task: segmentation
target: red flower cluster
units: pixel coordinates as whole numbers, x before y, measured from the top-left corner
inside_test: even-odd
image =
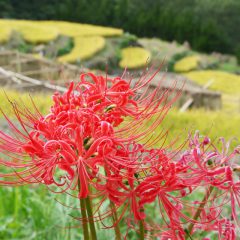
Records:
[[[113,213],[119,216],[115,221],[115,225],[124,218],[130,226],[134,227],[134,222],[140,221],[144,222],[145,235],[149,237],[154,236],[159,236],[163,239],[185,239],[188,235],[200,230],[207,231],[217,231],[220,239],[236,239],[236,231],[235,227],[238,223],[240,200],[239,165],[234,165],[233,160],[239,152],[240,148],[229,154],[224,147],[221,153],[214,147],[208,138],[201,139],[197,133],[193,138],[189,137],[189,148],[185,151],[174,151],[166,147],[154,148],[154,144],[164,137],[164,134],[156,136],[151,133],[158,127],[177,95],[168,101],[169,91],[161,92],[158,87],[150,94],[147,86],[154,76],[149,77],[143,76],[137,82],[124,80],[120,77],[110,78],[87,73],[80,76],[80,82],[75,85],[71,83],[67,92],[63,94],[57,93],[53,95],[54,103],[48,115],[44,116],[36,110],[34,114],[26,109],[22,110],[13,103],[13,108],[19,123],[19,128],[5,116],[12,131],[12,136],[0,131],[0,151],[8,157],[0,159],[0,164],[9,167],[13,172],[0,174],[0,185],[18,185],[36,183],[41,183],[49,186],[54,185],[61,189],[61,193],[76,190],[78,198],[83,199],[89,197],[95,201],[95,207],[94,220],[102,221]],[[101,206],[110,201],[114,205],[114,209],[101,211]],[[230,204],[232,210],[228,218],[223,209],[224,204]],[[144,125],[153,115],[157,116],[148,129]],[[160,212],[156,217],[157,224],[149,212]],[[199,189],[202,198],[193,199]],[[142,95],[138,94],[142,88]]]

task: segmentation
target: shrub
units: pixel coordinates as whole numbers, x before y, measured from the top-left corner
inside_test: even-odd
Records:
[[[235,53],[237,60],[238,64],[240,64],[240,45],[239,45],[236,50]]]
[[[58,48],[57,56],[62,56],[71,52],[74,46],[74,42],[73,39],[68,39],[68,40],[65,45],[65,46],[59,49]]]
[[[125,33],[122,37],[122,39],[120,43],[120,48],[125,48],[131,46],[136,46],[137,42],[137,37],[134,35],[127,33]]]

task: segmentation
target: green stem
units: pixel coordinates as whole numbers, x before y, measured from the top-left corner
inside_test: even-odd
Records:
[[[118,218],[116,210],[115,205],[111,200],[110,202],[110,206],[112,210],[113,214],[112,216],[113,220],[113,224],[118,221]],[[117,223],[114,227],[115,233],[115,239],[117,240],[121,240],[121,234],[120,229],[118,224]]]
[[[95,225],[93,217],[93,213],[90,199],[88,196],[85,200],[87,212],[88,216],[90,229],[91,235],[91,239],[93,240],[97,240],[96,229],[95,230]]]
[[[208,190],[202,201],[195,214],[193,218],[193,220],[197,220],[199,218],[202,211],[206,203],[214,188],[213,186],[210,186],[209,191]],[[188,238],[189,237],[192,232],[193,228],[195,223],[193,221],[189,226],[187,230],[187,232],[189,235],[189,236],[186,237],[187,240]]]
[[[114,203],[110,200],[110,205],[113,215],[112,214],[113,224],[118,221],[118,218],[116,208]],[[121,240],[121,234],[119,226],[119,224],[115,224],[117,225],[114,225],[115,236],[115,240]],[[108,165],[106,163],[105,165],[105,174],[107,177],[107,172],[106,170],[108,169]]]
[[[88,224],[87,216],[86,211],[85,199],[80,199],[80,205],[82,217],[82,224],[83,230],[84,240],[89,240]]]
[[[192,240],[193,240],[191,236],[188,231],[188,229],[185,229],[185,232],[187,233],[187,237],[186,240],[188,237]]]
[[[140,240],[144,240],[144,222],[145,221],[141,220],[139,222],[139,238]]]
[[[81,199],[80,197],[79,202],[80,200],[80,206],[82,218],[82,222],[83,232],[84,240],[89,240],[88,224],[88,221],[86,212],[86,208],[85,199]],[[80,192],[80,182],[78,179],[78,186]]]

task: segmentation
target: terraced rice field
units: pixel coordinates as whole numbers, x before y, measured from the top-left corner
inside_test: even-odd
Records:
[[[199,64],[200,58],[198,55],[194,55],[192,56],[188,56],[183,58],[175,63],[174,68],[175,71],[178,72],[189,72],[189,71],[197,69],[197,68]]]
[[[122,57],[120,62],[119,65],[122,68],[126,68],[126,67],[130,69],[139,68],[144,66],[150,61],[151,57],[151,53],[147,50],[143,48],[137,47],[129,47],[122,49],[121,52]]]
[[[191,71],[187,73],[184,74],[185,76],[194,81],[202,85],[206,84],[211,83],[209,87],[210,89],[218,91],[222,93],[223,111],[227,113],[240,113],[240,76],[234,74],[228,73],[221,71],[207,70],[203,70],[205,71]]]
[[[58,57],[58,61],[63,62],[69,62],[71,63],[83,60],[90,58],[98,52],[104,48],[105,44],[105,38],[104,38],[100,36],[91,36],[87,37],[74,37],[74,46],[71,52],[59,58]]]
[[[114,28],[104,27],[87,24],[74,23],[58,21],[37,21],[15,20],[6,20],[0,19],[0,42],[7,42],[11,34],[11,32],[15,31],[20,33],[25,41],[35,45],[41,43],[47,43],[56,39],[60,35],[64,35],[73,38],[74,46],[71,52],[68,54],[59,58],[59,61],[64,62],[75,62],[79,60],[87,59],[93,56],[98,52],[104,48],[105,44],[105,37],[119,36],[123,34],[123,30]]]

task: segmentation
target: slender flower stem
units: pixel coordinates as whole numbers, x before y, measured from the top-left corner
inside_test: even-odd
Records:
[[[91,235],[91,239],[93,240],[97,240],[96,229],[95,230],[95,225],[93,217],[93,213],[90,199],[88,196],[85,200],[87,212],[88,216],[90,229]]]
[[[113,215],[112,214],[113,224],[118,221],[118,218],[115,205],[110,199],[110,205]],[[122,238],[121,239],[121,234],[120,229],[118,224],[114,225],[115,236],[115,240],[121,240]],[[105,163],[105,173],[107,177],[107,173],[106,170],[108,167]]]
[[[187,234],[186,240],[188,237],[192,240],[193,240],[191,236],[188,231],[188,229],[185,229],[185,231]]]
[[[195,214],[193,218],[193,220],[197,220],[199,217],[206,203],[214,188],[213,186],[210,186],[209,191],[208,190],[202,201]],[[189,226],[187,230],[188,234],[190,235],[193,229],[195,223],[193,221]],[[189,236],[187,236],[186,238],[187,240]]]
[[[144,222],[145,221],[141,220],[139,222],[139,240],[144,240]]]
[[[81,199],[80,197],[79,202],[80,200],[80,206],[82,217],[82,222],[83,232],[84,240],[89,240],[88,224],[87,216],[86,212],[86,208],[85,199]],[[80,192],[80,182],[78,179],[78,186]]]
[[[112,210],[113,214],[112,216],[113,220],[113,225],[118,219],[118,218],[115,205],[111,200],[110,202],[110,206]],[[121,240],[121,234],[120,229],[118,224],[116,224],[115,226],[114,224],[115,235],[115,239],[117,240]]]
[[[83,230],[84,240],[89,240],[89,236],[88,227],[87,219],[86,208],[85,199],[80,199],[80,205],[82,217],[82,224]]]

